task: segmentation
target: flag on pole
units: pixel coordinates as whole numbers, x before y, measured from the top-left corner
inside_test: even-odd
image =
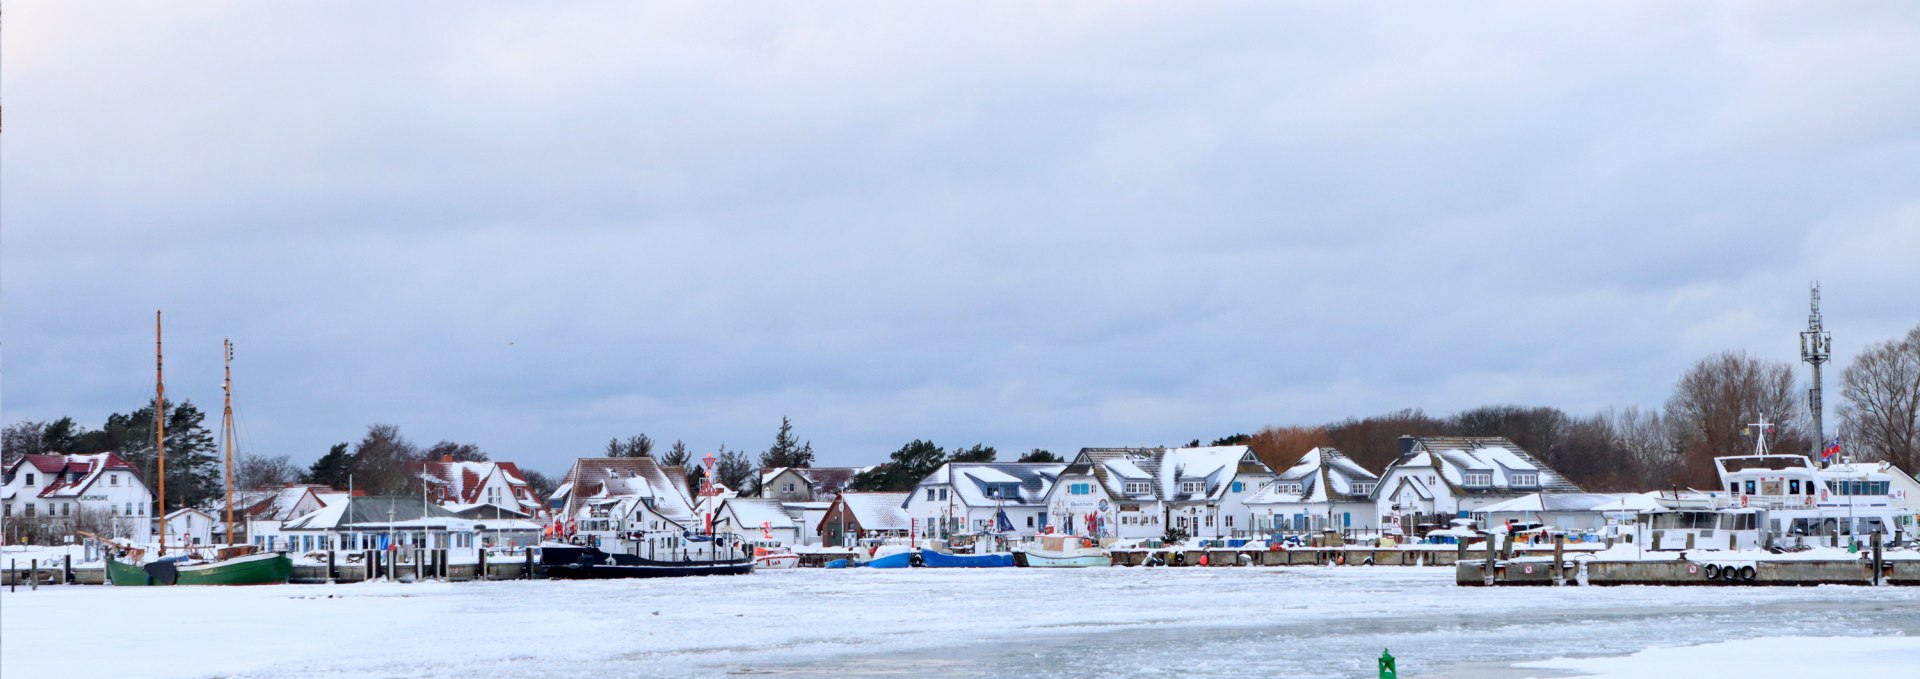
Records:
[[[1823,462],[1828,461],[1840,454],[1841,450],[1841,438],[1837,435],[1827,446],[1824,450],[1821,457]]]

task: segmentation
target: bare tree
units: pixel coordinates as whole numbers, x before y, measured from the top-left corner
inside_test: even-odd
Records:
[[[447,459],[457,462],[485,462],[489,460],[489,456],[475,444],[469,443],[457,443],[447,440],[442,440],[426,450],[422,457],[423,460],[436,461]]]
[[[1682,472],[1678,480],[1694,487],[1709,488],[1717,486],[1717,476],[1712,463],[1713,457],[1745,453],[1751,439],[1743,433],[1745,426],[1763,416],[1775,425],[1770,444],[1779,450],[1804,451],[1810,446],[1802,419],[1804,415],[1791,364],[1761,360],[1743,352],[1726,352],[1700,360],[1680,379],[1666,405],[1666,418],[1683,453]]]
[[[24,420],[7,426],[0,433],[0,463],[9,464],[15,459],[23,455],[44,453],[43,438],[47,423],[39,421]]]
[[[1333,443],[1325,427],[1313,426],[1268,426],[1249,437],[1247,444],[1260,460],[1276,471],[1283,471],[1293,466],[1309,451],[1317,447],[1331,447]]]
[[[269,457],[243,453],[235,461],[235,477],[233,483],[235,490],[279,487],[298,482],[303,477],[303,470],[291,461],[290,456],[285,455]]]
[[[1873,345],[1859,355],[1841,374],[1840,384],[1844,400],[1839,409],[1845,444],[1865,458],[1887,461],[1910,473],[1920,467],[1920,326],[1916,326],[1902,338]]]
[[[1614,438],[1615,447],[1624,457],[1623,462],[1637,469],[1634,487],[1642,489],[1667,487],[1679,484],[1683,460],[1681,451],[1675,442],[1671,431],[1658,410],[1630,406],[1621,410],[1609,409],[1601,414]]]
[[[353,479],[357,488],[365,489],[368,495],[410,495],[411,479],[404,466],[406,462],[418,460],[420,456],[417,447],[403,437],[396,426],[388,424],[370,425],[367,433],[354,449],[352,467]]]

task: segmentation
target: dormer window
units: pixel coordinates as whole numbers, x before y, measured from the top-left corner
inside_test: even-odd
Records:
[[[1129,495],[1143,495],[1151,493],[1150,487],[1148,482],[1142,481],[1127,481],[1125,484],[1125,492]]]
[[[1183,481],[1181,484],[1181,491],[1184,493],[1198,493],[1204,490],[1204,481]]]
[[[1463,485],[1470,487],[1486,487],[1491,485],[1492,477],[1491,472],[1468,472],[1463,475]]]
[[[1517,487],[1531,487],[1538,486],[1538,473],[1532,473],[1523,472],[1511,474],[1511,485]]]
[[[1370,494],[1374,489],[1376,484],[1372,482],[1354,482],[1352,485],[1354,495],[1363,495]]]

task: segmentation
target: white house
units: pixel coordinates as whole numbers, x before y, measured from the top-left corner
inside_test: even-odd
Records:
[[[687,531],[706,531],[705,519],[695,511],[695,504],[687,486],[685,469],[679,466],[663,466],[651,457],[627,458],[579,458],[562,480],[552,497],[561,507],[559,517],[570,531],[608,531],[648,533],[654,535],[642,539],[668,541],[668,536]]]
[[[214,529],[219,522],[212,514],[202,510],[191,508],[182,508],[167,514],[165,524],[165,544],[172,546],[207,546],[215,543],[213,536]]]
[[[282,530],[283,523],[329,506],[330,498],[344,498],[347,494],[319,484],[289,484],[279,488],[262,488],[236,492],[233,499],[233,519],[241,540],[268,550],[285,549],[287,539]],[[223,504],[217,504],[204,510],[218,521],[212,533],[212,541],[226,543],[225,533],[226,509]]]
[[[803,544],[800,525],[789,513],[783,503],[776,499],[731,497],[721,501],[715,513],[715,532],[727,532],[739,534],[746,540],[759,546],[777,546],[790,548]]]
[[[845,491],[855,476],[872,467],[776,467],[761,469],[759,481],[760,497],[791,502],[830,502],[838,494]]]
[[[1379,528],[1379,516],[1371,495],[1378,482],[1377,476],[1332,447],[1318,447],[1309,451],[1293,466],[1277,474],[1274,481],[1246,501],[1257,531],[1308,531]]]
[[[60,534],[70,534],[75,527],[90,526],[93,531],[113,533],[104,537],[126,537],[142,542],[151,541],[153,534],[152,519],[153,495],[131,465],[115,454],[25,454],[8,465],[0,477],[0,512],[4,512],[9,534],[17,538],[22,531],[39,527]]]
[[[1083,448],[1061,473],[1046,497],[1050,524],[1061,532],[1127,539],[1162,537],[1170,527],[1194,537],[1207,538],[1245,534],[1254,529],[1246,501],[1274,479],[1275,474],[1244,445],[1172,449],[1154,448]]]
[[[429,498],[449,511],[470,518],[542,518],[547,513],[544,506],[515,464],[510,462],[460,462],[444,455],[439,461],[408,462],[406,467],[419,483],[424,484]]]
[[[1024,536],[1034,535],[1048,523],[1046,497],[1066,464],[1050,463],[951,462],[943,465],[920,481],[910,493],[904,508],[921,533],[934,537],[980,532],[1008,533]]]
[[[1501,437],[1400,437],[1401,455],[1384,470],[1372,496],[1384,527],[1393,527],[1410,535],[1445,526],[1454,518],[1468,518],[1472,511],[1532,493],[1580,493],[1581,489],[1509,440]]]
[[[1533,493],[1473,510],[1469,513],[1479,526],[1490,529],[1510,521],[1525,523],[1539,523],[1568,531],[1592,531],[1606,528],[1610,514],[1618,515],[1658,509],[1660,504],[1653,497],[1656,493]]]

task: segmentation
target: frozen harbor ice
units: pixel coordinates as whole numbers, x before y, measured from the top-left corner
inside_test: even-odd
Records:
[[[1369,676],[1382,648],[1391,648],[1406,675],[1427,675],[1565,657],[1624,656],[1649,649],[1770,637],[1906,636],[1881,642],[1920,649],[1920,588],[1459,588],[1449,568],[1348,568],[780,571],[737,577],[631,581],[328,585],[237,588],[52,587],[0,595],[0,674],[7,676],[117,677],[389,675],[652,675],[1081,677],[1085,676]],[[1560,674],[1559,669],[1534,669],[1513,676]]]

